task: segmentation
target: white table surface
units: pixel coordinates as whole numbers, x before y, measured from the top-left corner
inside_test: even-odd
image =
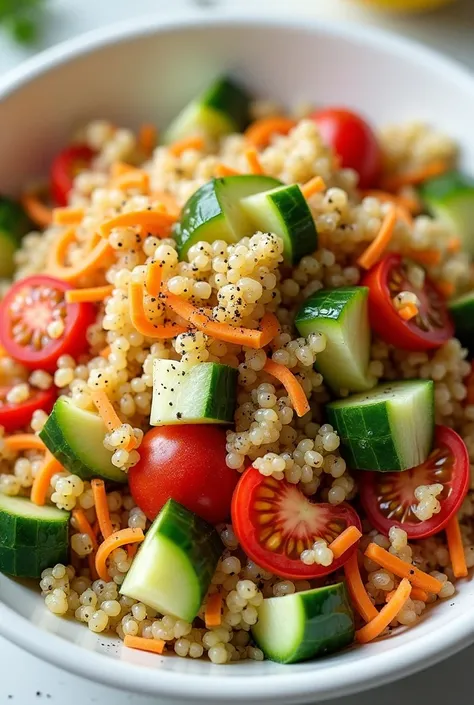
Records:
[[[95,703],[121,705],[157,705],[157,699],[128,694],[87,682],[40,661],[0,638],[0,705],[37,705],[67,701],[68,705],[91,705]],[[166,12],[172,7],[173,14],[210,13],[236,11],[248,14],[257,11],[284,12],[289,0],[50,0],[47,27],[38,48],[44,48],[82,32],[139,14]],[[394,17],[361,10],[348,0],[291,0],[292,13],[340,19],[350,22],[363,22],[386,27],[422,41],[462,61],[474,70],[474,1],[467,0],[442,12],[414,17]],[[365,694],[332,701],[333,705],[417,705],[421,700],[432,705],[469,705],[474,701],[470,679],[474,657],[474,647],[436,667],[392,685],[377,689]],[[0,73],[16,65],[30,53],[15,46],[5,37],[0,34]]]

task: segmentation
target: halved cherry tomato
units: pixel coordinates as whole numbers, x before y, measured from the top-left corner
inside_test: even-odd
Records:
[[[31,389],[30,396],[26,401],[19,403],[10,403],[5,399],[12,386],[0,386],[0,426],[3,426],[8,433],[24,428],[30,423],[33,412],[40,409],[48,413],[52,410],[56,397],[56,388],[52,387],[47,390]]]
[[[362,504],[371,524],[383,534],[388,535],[390,527],[395,526],[406,531],[409,539],[419,539],[428,537],[442,530],[459,508],[465,497],[469,488],[470,470],[468,451],[463,441],[457,433],[445,426],[436,426],[434,449],[426,461],[415,468],[403,472],[383,473],[365,471],[360,473],[360,495]],[[441,483],[444,489],[437,498],[441,504],[441,511],[426,521],[419,521],[412,509],[418,504],[413,491],[420,485],[429,485],[435,483]]]
[[[66,206],[68,202],[68,197],[73,185],[73,181],[76,175],[89,167],[96,153],[91,148],[84,144],[75,144],[68,147],[59,153],[52,162],[50,175],[51,187],[51,194],[54,201],[58,206]]]
[[[39,275],[26,278],[15,283],[7,293],[0,305],[0,341],[10,356],[30,369],[40,368],[50,372],[54,371],[59,357],[66,354],[76,357],[87,349],[86,331],[88,326],[95,320],[96,312],[92,303],[66,303],[65,292],[73,287],[63,281],[47,276]],[[48,325],[55,321],[61,322],[65,328],[59,338],[52,338],[47,331]]]
[[[454,327],[443,296],[426,274],[422,288],[415,286],[409,279],[408,269],[415,264],[397,254],[389,254],[367,272],[360,284],[369,288],[369,314],[371,327],[384,341],[399,348],[415,351],[423,351],[440,347],[454,335]],[[420,303],[418,315],[413,319],[406,321],[401,318],[393,302],[394,298],[403,291],[409,291],[415,293]]]
[[[300,558],[302,551],[310,548],[319,537],[330,543],[351,524],[361,530],[359,515],[346,503],[335,506],[328,503],[313,503],[294,485],[286,481],[264,476],[256,469],[252,467],[245,471],[234,493],[232,504],[232,517],[233,527],[242,547],[249,557],[264,569],[283,577],[295,579],[321,577],[335,571],[345,563],[357,548],[356,543],[329,566],[315,565],[305,565]]]
[[[338,108],[329,108],[312,113],[311,117],[316,123],[324,142],[332,147],[341,160],[342,167],[354,169],[359,175],[359,186],[364,189],[372,187],[376,185],[381,174],[382,162],[381,148],[374,132],[368,123],[360,116],[346,109]]]

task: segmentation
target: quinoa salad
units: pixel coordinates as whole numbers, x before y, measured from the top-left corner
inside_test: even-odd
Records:
[[[14,578],[35,578],[50,613],[81,622],[91,631],[121,638],[125,647],[223,664],[248,659],[295,663],[387,637],[426,618],[439,600],[451,599],[474,563],[474,492],[470,463],[474,456],[474,379],[469,358],[474,351],[474,182],[457,168],[458,145],[431,126],[414,122],[377,129],[350,109],[302,105],[293,110],[254,99],[231,78],[223,77],[193,99],[162,133],[148,123],[136,133],[100,119],[81,128],[52,162],[49,178],[16,198],[0,195],[0,571]]]

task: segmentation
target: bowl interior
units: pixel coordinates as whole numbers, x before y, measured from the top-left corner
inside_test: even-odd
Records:
[[[132,128],[143,121],[155,121],[163,127],[179,108],[216,74],[231,71],[258,96],[270,97],[288,105],[303,101],[350,106],[364,112],[377,124],[413,119],[429,121],[458,139],[462,146],[464,165],[474,170],[474,132],[472,128],[474,80],[457,67],[409,43],[372,31],[309,23],[221,21],[163,25],[161,21],[151,19],[116,31],[109,30],[81,39],[28,63],[0,85],[0,155],[0,191],[17,192],[35,176],[46,172],[51,155],[68,140],[73,130],[90,118],[104,117]],[[223,667],[204,662],[168,657],[160,658],[119,648],[118,642],[91,634],[85,626],[49,615],[35,587],[0,576],[0,632],[41,656],[80,674],[138,692],[148,692],[188,702],[290,702],[307,702],[353,692],[414,671],[444,657],[468,643],[474,633],[474,616],[468,616],[474,601],[474,583],[464,582],[455,597],[437,606],[415,627],[390,638],[315,662],[287,667],[271,663],[247,662]]]

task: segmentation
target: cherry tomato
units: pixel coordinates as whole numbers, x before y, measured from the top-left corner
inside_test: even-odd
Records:
[[[52,373],[56,368],[56,363],[59,357],[66,354],[76,357],[87,349],[86,331],[88,326],[94,322],[96,315],[95,307],[89,303],[66,303],[65,292],[72,288],[69,284],[51,277],[42,275],[28,277],[15,283],[7,293],[0,305],[0,341],[10,356],[30,369],[40,368]],[[51,337],[48,332],[48,325],[56,321],[63,325],[64,331],[57,337]]]
[[[52,387],[48,390],[31,389],[30,396],[26,401],[19,403],[10,403],[5,399],[12,386],[0,386],[0,426],[3,426],[8,433],[21,429],[29,425],[33,412],[40,409],[48,413],[52,410],[56,396],[56,388]]]
[[[458,510],[468,491],[470,475],[469,455],[463,440],[450,428],[443,426],[436,426],[434,449],[426,461],[415,468],[402,472],[384,473],[364,471],[360,473],[360,495],[362,504],[371,524],[382,533],[387,535],[391,526],[396,526],[406,531],[410,539],[419,539],[428,537],[442,530],[451,518]],[[437,498],[441,504],[441,511],[430,519],[421,522],[412,511],[417,504],[414,492],[419,485],[428,485],[438,483],[443,484],[443,490]]]
[[[366,273],[361,284],[369,288],[369,314],[371,327],[384,341],[399,348],[415,351],[423,351],[440,347],[454,335],[454,327],[446,306],[445,300],[432,281],[425,274],[422,286],[415,286],[410,279],[409,269],[415,265],[409,259],[403,259],[396,253],[385,257]],[[393,302],[394,298],[403,291],[409,291],[415,293],[420,303],[418,316],[406,322],[401,318]]]
[[[356,543],[329,566],[315,565],[305,565],[300,558],[301,551],[312,548],[313,543],[320,537],[330,543],[350,525],[355,525],[360,531],[361,523],[358,514],[346,503],[335,506],[328,503],[313,503],[294,485],[286,481],[264,476],[256,469],[251,466],[242,476],[234,494],[232,502],[232,517],[233,527],[242,547],[249,557],[264,569],[283,577],[294,579],[304,579],[321,577],[335,571],[343,565],[357,548]]]
[[[139,449],[140,462],[128,472],[128,477],[131,493],[138,505],[150,520],[153,520],[170,497],[214,525],[229,518],[232,495],[239,477],[238,473],[226,465],[226,431],[220,427],[211,425],[174,425],[154,428],[146,434]]]
[[[311,117],[316,123],[324,142],[330,146],[341,159],[341,167],[354,169],[359,175],[359,186],[363,189],[375,186],[381,173],[382,163],[381,150],[377,139],[370,125],[358,115],[346,109],[338,108],[330,108],[313,112]]]
[[[68,197],[73,185],[73,180],[78,173],[88,168],[96,153],[91,148],[84,144],[74,144],[61,151],[52,162],[50,174],[51,188],[51,194],[55,203],[60,206],[66,206],[68,202]]]

